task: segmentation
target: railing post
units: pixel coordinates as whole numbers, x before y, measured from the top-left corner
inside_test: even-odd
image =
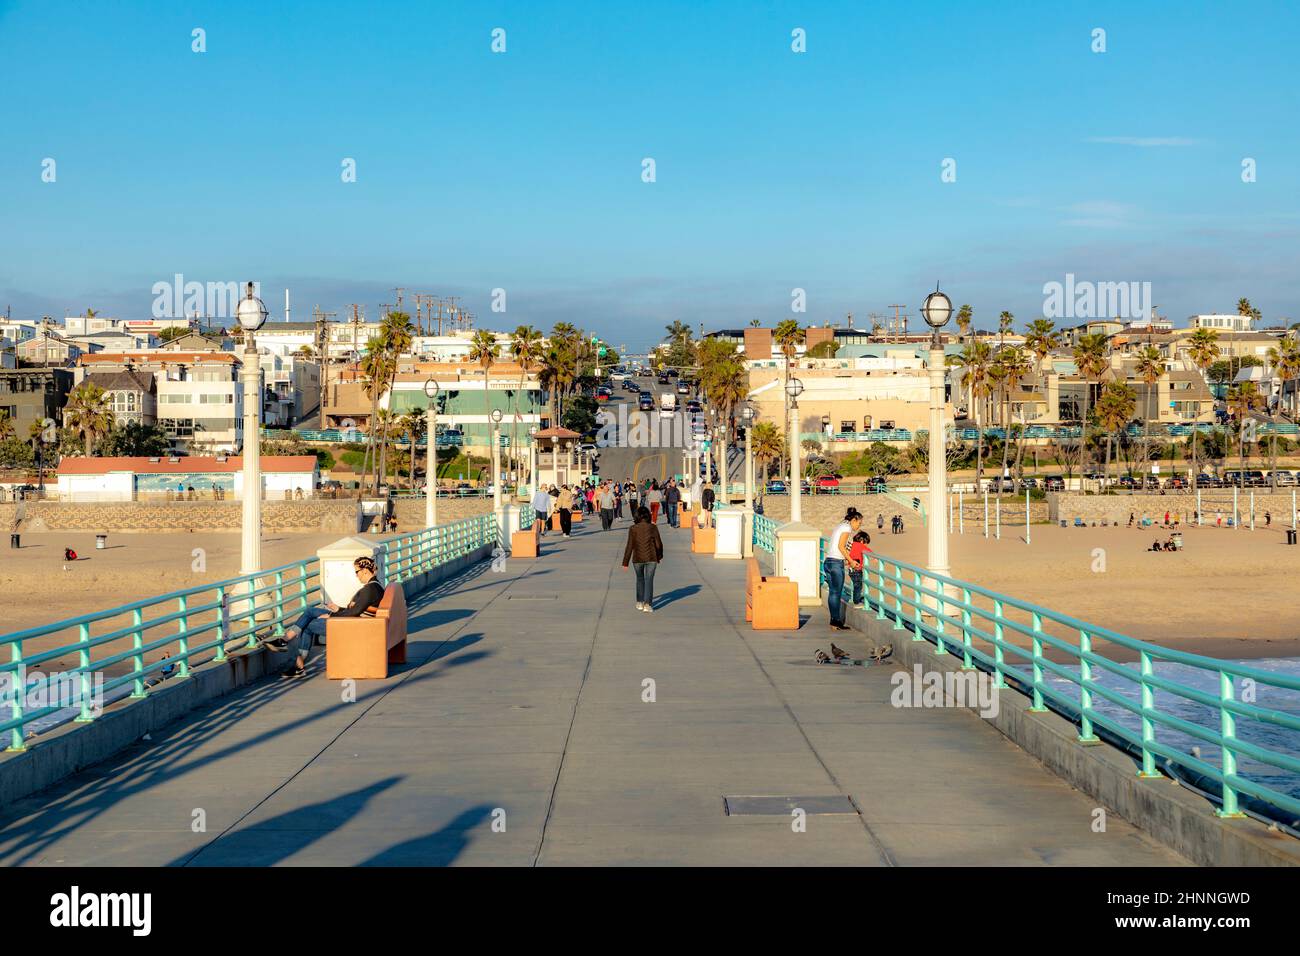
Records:
[[[969,588],[962,587],[962,603],[963,664],[961,668],[969,670],[974,668],[971,652],[971,642],[970,629],[972,618],[970,609],[971,605],[971,594]]]
[[[948,654],[944,639],[946,628],[946,590],[942,582],[935,576],[931,575],[929,579],[933,581],[933,588],[939,593],[936,597],[936,642],[935,655],[944,655]]]
[[[1046,712],[1042,691],[1043,670],[1041,665],[1042,655],[1042,617],[1040,613],[1032,612],[1032,629],[1033,635],[1031,639],[1032,651],[1033,704],[1029,711],[1034,712]]]
[[[893,579],[894,587],[895,601],[894,630],[904,630],[903,618],[904,618],[903,604],[902,581],[901,570],[896,566],[892,569],[891,578]]]
[[[1091,639],[1088,632],[1080,630],[1079,634],[1080,640],[1080,707],[1081,729],[1078,738],[1078,742],[1090,744],[1100,742],[1093,730],[1091,714],[1092,706],[1092,694],[1088,686],[1092,678],[1092,666],[1085,656],[1091,653]]]
[[[274,622],[274,632],[277,637],[284,633],[284,627],[283,623],[284,615],[283,570],[275,572],[275,586],[276,606]]]
[[[1216,811],[1217,816],[1231,818],[1240,818],[1246,815],[1239,810],[1237,789],[1229,782],[1237,775],[1237,758],[1233,744],[1236,738],[1235,727],[1235,716],[1225,704],[1233,701],[1235,696],[1232,675],[1225,671],[1219,671],[1220,725],[1222,764],[1222,808]]]
[[[177,636],[177,651],[179,671],[179,677],[183,678],[189,676],[189,672],[188,607],[188,598],[183,594],[178,597],[178,610],[181,615],[178,623]]]
[[[914,630],[913,641],[920,641],[924,640],[922,633],[922,619],[920,585],[920,576],[919,572],[913,572],[913,580],[912,584],[913,594],[913,614]]]
[[[81,707],[76,722],[88,722],[94,720],[94,715],[90,702],[92,695],[91,657],[90,640],[90,626],[87,622],[79,625],[79,647],[78,651],[79,673],[81,692]]]
[[[996,639],[994,645],[995,673],[995,687],[1002,689],[1006,687],[1004,672],[1004,654],[1002,644],[1004,633],[1004,603],[1000,600],[994,600],[994,635]]]
[[[143,630],[142,626],[143,616],[141,608],[136,608],[132,613],[134,631],[133,632],[133,648],[136,652],[132,658],[132,669],[134,673],[132,698],[143,698],[146,694],[143,679]]]
[[[876,605],[877,611],[877,620],[884,620],[886,617],[883,562],[877,556],[876,563],[877,599]],[[869,560],[865,566],[869,569]],[[868,581],[871,580],[868,573]]]
[[[25,682],[22,671],[22,641],[16,640],[10,643],[10,658],[15,667],[10,673],[11,719],[21,721],[24,715]],[[25,751],[24,734],[25,724],[21,722],[10,730],[10,740],[9,751]]]
[[[223,662],[227,657],[225,648],[229,627],[229,612],[225,585],[217,587],[218,604],[217,613],[218,619],[217,634],[218,640],[215,650],[214,661]]]
[[[1153,675],[1153,664],[1149,652],[1141,651],[1140,657],[1141,706],[1142,710],[1142,768],[1138,776],[1146,778],[1154,778],[1162,776],[1156,770],[1154,753],[1149,746],[1155,742],[1155,722],[1149,718],[1148,713],[1155,708],[1154,691],[1147,679]]]

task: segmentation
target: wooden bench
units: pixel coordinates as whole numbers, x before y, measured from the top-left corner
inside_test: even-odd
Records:
[[[799,626],[798,609],[798,585],[787,577],[763,576],[756,558],[750,557],[746,562],[746,594],[745,617],[755,630],[797,630]]]
[[[388,665],[405,663],[407,644],[407,609],[401,585],[393,584],[385,588],[384,595],[374,617],[329,617],[326,629],[326,672],[329,679],[380,679],[388,677]]]
[[[513,532],[511,536],[511,545],[510,558],[537,558],[539,554],[539,534],[540,524],[536,519],[529,529]]]

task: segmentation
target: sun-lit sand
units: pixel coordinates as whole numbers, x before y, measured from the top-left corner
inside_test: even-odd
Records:
[[[1170,533],[1159,529],[1031,527],[1031,544],[1024,543],[1024,528],[1005,529],[1001,541],[983,537],[980,529],[967,525],[966,534],[951,537],[950,556],[953,576],[1143,640],[1220,658],[1300,656],[1300,594],[1293,585],[1300,570],[1300,546],[1287,547],[1283,528],[1275,523],[1272,529],[1256,531],[1183,527],[1184,550],[1173,553],[1147,551],[1156,538],[1165,539]],[[917,523],[899,537],[869,529],[876,551],[916,564],[925,565],[926,530]],[[1113,648],[1105,651],[1111,657],[1132,658]]]

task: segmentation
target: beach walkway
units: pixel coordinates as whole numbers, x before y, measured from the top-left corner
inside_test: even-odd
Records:
[[[961,709],[899,709],[890,705],[890,669],[815,665],[814,651],[835,642],[859,654],[866,647],[857,632],[831,633],[821,608],[798,633],[754,632],[743,621],[743,564],[691,555],[687,532],[661,527],[668,551],[658,573],[659,608],[653,615],[635,611],[632,574],[619,568],[627,522],[604,534],[589,520],[571,540],[548,535],[539,561],[482,562],[411,603],[409,663],[384,680],[359,682],[354,703],[342,700],[343,684],[326,680],[319,654],[307,680],[270,679],[223,698],[109,760],[6,809],[0,819],[0,863],[7,865],[418,865],[473,864],[901,865],[934,864],[1177,866],[1183,860],[1111,813],[1105,833],[1092,832],[1094,804],[975,716]],[[803,827],[791,807],[807,812]]]

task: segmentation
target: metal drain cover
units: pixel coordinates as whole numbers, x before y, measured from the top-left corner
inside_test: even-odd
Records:
[[[725,812],[727,816],[754,815],[773,815],[788,816],[794,809],[801,809],[808,814],[855,814],[856,811],[847,795],[797,796],[750,795],[723,796]]]

